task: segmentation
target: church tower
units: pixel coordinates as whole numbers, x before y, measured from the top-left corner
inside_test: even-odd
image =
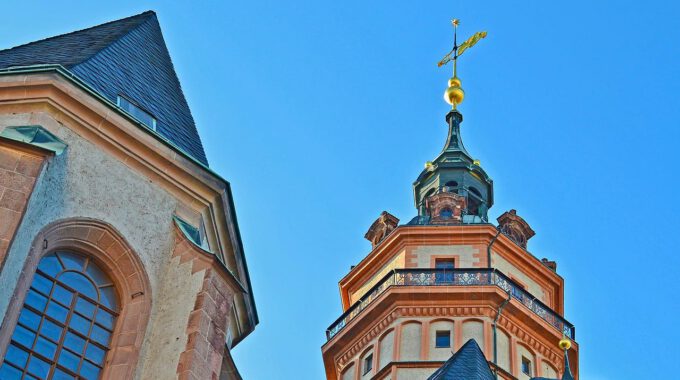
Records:
[[[440,62],[440,66],[452,61],[454,73],[443,97],[453,107],[445,116],[448,132],[443,151],[432,161],[427,163],[412,186],[417,215],[405,225],[386,211],[370,226],[366,236],[373,249],[339,283],[343,313],[326,331],[327,341],[321,349],[328,380],[407,379],[578,379],[578,346],[575,342],[575,327],[564,318],[564,279],[558,274],[556,262],[537,258],[526,246],[534,231],[515,210],[504,212],[494,224],[488,217],[488,210],[493,206],[494,192],[493,181],[466,149],[461,138],[462,115],[457,108],[465,96],[455,68],[461,54],[487,35],[480,31],[459,46],[454,38],[454,49]],[[459,21],[453,20],[454,30]]]

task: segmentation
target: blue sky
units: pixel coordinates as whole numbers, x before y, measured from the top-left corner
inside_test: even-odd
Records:
[[[75,1],[55,2],[16,1],[3,4],[0,47],[8,47],[153,9],[157,11],[174,63],[195,118],[212,168],[231,181],[261,322],[254,333],[233,351],[245,379],[322,379],[324,375],[320,349],[326,329],[341,313],[337,281],[371,249],[363,234],[381,211],[387,210],[405,222],[415,215],[411,185],[427,160],[433,159],[444,145],[447,107],[441,96],[450,72],[435,65],[451,46],[451,17],[462,18],[461,37],[486,29],[489,36],[464,55],[458,68],[467,97],[460,109],[466,118],[461,129],[466,146],[495,181],[496,202],[490,213],[493,218],[514,207],[537,232],[528,247],[534,255],[558,261],[558,271],[566,280],[566,318],[577,326],[582,379],[664,379],[677,358],[680,330],[675,325],[679,304],[678,203],[677,188],[680,99],[678,8],[670,2],[538,2],[526,3],[483,1],[323,1],[163,2],[118,0],[114,2]]]

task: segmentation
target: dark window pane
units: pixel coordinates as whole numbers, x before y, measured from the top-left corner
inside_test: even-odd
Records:
[[[64,367],[72,371],[77,372],[77,368],[80,362],[80,358],[72,353],[66,350],[62,349],[59,356],[58,363]]]
[[[85,276],[79,273],[73,272],[65,272],[59,276],[58,280],[62,282],[70,287],[87,296],[96,300],[98,299],[96,288],[94,286]]]
[[[58,343],[62,332],[62,327],[46,319],[44,319],[42,325],[40,329],[40,334],[53,340]]]
[[[112,310],[117,310],[117,296],[113,287],[106,287],[100,289],[101,294],[100,303]]]
[[[35,291],[31,289],[28,292],[25,303],[30,306],[42,312],[47,304],[47,298],[39,294]]]
[[[9,345],[6,355],[5,360],[14,364],[20,367],[25,367],[28,357],[28,353],[22,349],[14,345]]]
[[[86,379],[98,379],[100,369],[92,364],[87,362],[88,361],[83,361],[83,364],[80,373],[81,377],[82,377]]]
[[[35,346],[34,351],[49,359],[54,359],[54,354],[56,353],[57,347],[56,345],[42,337],[39,337],[37,341]]]
[[[21,326],[17,326],[13,334],[12,339],[13,340],[27,347],[27,348],[31,348],[35,339],[35,333]]]
[[[73,380],[74,378],[73,376],[69,375],[65,372],[57,368],[54,373],[52,380]]]
[[[78,353],[82,353],[85,345],[85,340],[84,340],[71,332],[68,332],[65,338],[64,346]]]
[[[25,308],[23,308],[20,314],[19,318],[19,322],[25,325],[34,329],[37,329],[41,318],[39,315]]]
[[[97,312],[96,319],[98,323],[107,328],[111,330],[113,330],[113,326],[115,319],[115,317],[111,314],[100,308]]]
[[[50,368],[50,364],[34,356],[31,356],[29,363],[27,368],[32,374],[42,378],[46,378],[49,372]]]
[[[73,314],[69,323],[69,327],[74,330],[86,336],[88,335],[91,323],[92,322],[76,314]]]
[[[451,346],[450,341],[450,331],[446,330],[447,331],[437,331],[436,334],[436,339],[435,346],[439,348],[445,347],[449,347]]]
[[[110,335],[111,334],[102,328],[96,325],[92,328],[91,338],[103,345],[108,346]]]
[[[59,305],[54,302],[50,302],[47,308],[46,314],[58,321],[62,323],[65,323],[68,312],[69,311],[65,308]]]
[[[54,254],[50,254],[41,259],[40,264],[39,262],[38,268],[42,271],[54,277],[63,269],[63,267]]]
[[[59,252],[57,254],[63,263],[67,270],[68,269],[79,270],[80,272],[83,268],[84,262],[85,261],[84,257],[70,252]]]
[[[22,372],[16,369],[5,363],[0,368],[0,379],[7,380],[20,380],[22,375]]]
[[[76,300],[76,305],[75,309],[80,313],[86,316],[87,317],[92,318],[95,309],[95,305],[84,299],[79,297],[77,301]]]
[[[49,295],[53,285],[53,281],[41,275],[36,273],[36,274],[31,285],[34,288],[45,294]]]
[[[103,361],[105,355],[105,351],[92,344],[89,344],[85,356],[93,362],[101,365]]]
[[[52,295],[52,298],[67,306],[70,306],[73,297],[73,293],[70,291],[66,289],[61,286],[57,285]]]
[[[112,283],[109,277],[91,261],[86,268],[86,272],[94,282],[98,286],[106,285]]]

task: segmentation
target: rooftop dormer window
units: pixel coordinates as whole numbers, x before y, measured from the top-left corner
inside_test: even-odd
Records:
[[[122,109],[139,121],[151,129],[155,131],[157,122],[156,118],[136,104],[130,100],[123,96],[118,95],[117,100],[117,105]]]

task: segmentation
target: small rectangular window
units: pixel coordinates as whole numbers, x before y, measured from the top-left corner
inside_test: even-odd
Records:
[[[364,360],[363,376],[364,375],[366,375],[368,373],[372,370],[373,359],[373,355],[371,354],[369,354]]]
[[[455,260],[452,258],[444,258],[440,259],[435,259],[435,268],[438,269],[454,269],[455,267]]]
[[[531,361],[525,357],[522,357],[522,364],[521,368],[523,373],[529,376],[531,376]]]
[[[436,331],[435,347],[440,348],[451,347],[451,332],[448,330],[439,330],[441,331]]]
[[[117,105],[122,109],[135,118],[139,121],[155,131],[157,122],[155,117],[154,117],[148,112],[144,110],[139,106],[128,99],[124,97],[119,95],[117,98]]]

